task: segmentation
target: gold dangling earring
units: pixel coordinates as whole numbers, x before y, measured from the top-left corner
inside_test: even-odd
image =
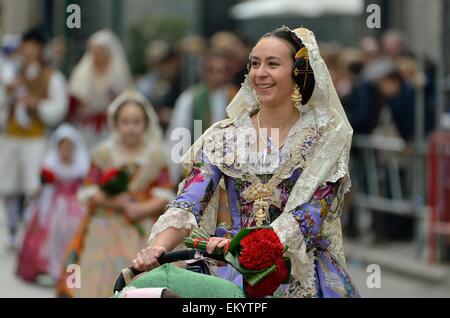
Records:
[[[293,92],[291,96],[292,101],[293,101],[296,108],[298,108],[301,106],[302,96],[300,92],[299,86],[295,83],[293,88]]]

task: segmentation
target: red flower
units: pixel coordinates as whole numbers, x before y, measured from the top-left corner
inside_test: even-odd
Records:
[[[247,297],[252,298],[261,298],[270,295],[272,295],[288,276],[288,271],[282,257],[280,257],[275,261],[276,267],[276,271],[271,273],[261,281],[257,285],[253,286],[247,283],[245,285],[245,292]]]
[[[240,241],[241,249],[239,260],[240,264],[247,269],[256,270],[262,270],[272,266],[280,257],[282,260],[283,246],[276,233],[271,229],[264,228],[253,231]]]
[[[56,176],[55,175],[52,171],[47,168],[43,167],[41,170],[41,174],[40,175],[42,184],[43,183],[52,183],[56,180]]]
[[[244,229],[237,233],[231,241],[223,248],[217,250],[218,254],[222,253],[226,261],[242,274],[244,279],[244,290],[247,297],[256,298],[272,295],[283,282],[289,277],[290,263],[289,258],[283,257],[283,253],[287,250],[282,244],[276,232],[271,227],[254,227],[256,228]],[[210,235],[203,229],[194,229],[193,233],[190,238],[185,239],[186,246],[205,250]]]
[[[98,184],[101,190],[105,193],[110,196],[114,196],[124,192],[128,191],[128,173],[124,170],[115,168],[108,170],[101,176]]]
[[[119,170],[115,168],[114,168],[105,172],[101,177],[99,183],[101,186],[105,185],[109,183],[118,177],[119,173]]]

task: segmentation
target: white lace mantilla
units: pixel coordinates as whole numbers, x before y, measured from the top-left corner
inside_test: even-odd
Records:
[[[288,178],[296,168],[304,168],[307,164],[307,160],[313,153],[314,147],[319,141],[322,133],[326,128],[326,126],[319,127],[315,119],[317,113],[312,111],[304,114],[294,125],[290,130],[285,143],[281,150],[277,150],[270,152],[253,152],[250,147],[256,140],[256,131],[253,125],[249,114],[244,113],[238,118],[232,121],[226,120],[219,123],[207,134],[203,136],[203,153],[210,162],[215,165],[225,174],[231,177],[249,181],[256,175],[269,174],[275,174],[282,166],[289,165],[290,169],[285,169],[281,178]],[[324,125],[328,124],[330,121],[325,112],[322,119]],[[190,169],[192,163],[188,163],[185,168]],[[194,161],[202,159],[199,157],[194,157]]]

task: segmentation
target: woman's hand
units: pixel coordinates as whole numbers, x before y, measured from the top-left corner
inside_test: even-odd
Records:
[[[166,248],[162,247],[148,247],[141,250],[133,261],[132,264],[133,268],[140,271],[147,271],[154,268],[158,267],[160,265],[157,259],[162,255],[166,253]]]
[[[208,254],[212,254],[216,248],[223,248],[228,244],[230,240],[226,238],[220,237],[211,237],[208,241],[206,248],[206,250]]]

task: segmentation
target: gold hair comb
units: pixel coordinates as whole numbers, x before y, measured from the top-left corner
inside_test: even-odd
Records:
[[[302,58],[309,59],[308,51],[306,47],[302,47],[296,54],[295,56],[295,60],[298,60]]]

